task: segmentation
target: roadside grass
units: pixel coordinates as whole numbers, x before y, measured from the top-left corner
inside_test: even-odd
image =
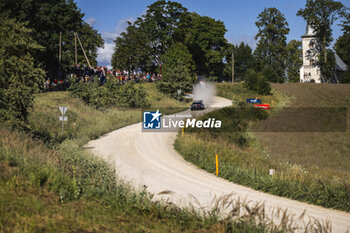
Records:
[[[80,100],[72,97],[69,92],[49,92],[40,94],[36,97],[34,107],[29,117],[29,124],[31,128],[31,135],[23,132],[13,132],[0,128],[0,231],[7,232],[252,232],[272,232],[291,231],[285,222],[278,227],[268,219],[264,218],[265,214],[260,212],[259,216],[250,213],[258,213],[251,211],[243,216],[234,213],[226,218],[220,220],[217,210],[201,213],[190,207],[186,208],[179,208],[171,203],[152,201],[152,195],[145,190],[137,192],[127,185],[116,179],[115,171],[107,162],[97,158],[82,148],[86,142],[112,130],[141,121],[140,109],[124,109],[114,108],[102,111],[85,104]],[[145,84],[146,92],[151,92],[150,99],[152,106],[167,106],[184,107],[184,103],[179,103],[159,93],[155,94],[155,86],[151,84]],[[67,113],[68,119],[66,123],[64,133],[61,132],[61,125],[58,121],[59,112],[58,106],[69,106]],[[250,210],[247,205],[240,203],[241,208]]]
[[[342,161],[347,164],[348,154],[343,154],[344,159],[328,163],[333,157],[332,151],[344,151],[350,143],[344,141],[349,133],[345,133],[340,137],[333,138],[333,144],[325,143],[332,137],[343,133],[295,133],[264,133],[242,132],[232,130],[223,138],[208,130],[189,130],[187,134],[178,137],[175,143],[175,148],[189,161],[211,173],[215,173],[215,154],[219,154],[220,176],[231,181],[270,193],[331,208],[350,211],[350,181],[349,167],[341,166]],[[224,97],[232,99],[234,104],[241,102],[247,98],[255,98],[257,94],[246,90],[239,84],[218,84],[218,94]],[[298,97],[282,92],[273,90],[273,96],[260,96],[264,103],[271,103],[279,110],[271,114],[277,114],[284,107],[296,101]],[[226,115],[219,111],[210,113],[211,117],[220,116],[215,118],[235,122],[241,129],[240,122],[236,118],[245,118],[244,114],[240,117],[227,111]],[[237,141],[229,139],[237,137],[237,134],[244,137],[247,141],[248,146],[242,147]],[[291,159],[278,153],[280,147],[292,156],[298,158]],[[318,153],[317,146],[325,142],[323,153]],[[327,98],[321,97],[326,100],[319,104],[332,103],[338,105],[337,101],[330,102]],[[305,156],[313,152],[313,156],[307,164]],[[340,148],[336,148],[338,138],[344,143]],[[271,168],[277,172],[272,176],[268,175]],[[298,147],[309,148],[303,152]],[[306,92],[310,88],[306,87],[302,90]],[[286,84],[282,84],[280,88],[284,88]],[[269,149],[274,147],[276,151]],[[311,135],[311,139],[306,140]],[[323,93],[327,93],[326,89]]]
[[[263,204],[253,204],[238,200],[232,202],[229,196],[225,196],[217,200],[212,211],[200,213],[191,208],[180,208],[168,202],[159,202],[152,201],[152,195],[144,191],[136,192],[128,186],[122,183],[118,183],[115,178],[115,171],[109,167],[107,163],[79,150],[66,153],[48,148],[39,140],[30,138],[22,133],[14,133],[0,128],[0,231],[7,232],[248,232],[293,232],[297,229],[305,227],[305,231],[316,232],[331,232],[328,224],[314,221],[301,226],[296,218],[287,214],[284,210],[276,210],[276,215],[283,216],[277,220],[267,218]],[[220,211],[224,206],[232,211],[224,218],[219,218]]]
[[[75,98],[68,92],[50,92],[38,94],[35,100],[34,107],[30,114],[28,119],[32,134],[39,137],[52,146],[57,145],[67,139],[72,140],[80,147],[89,141],[97,138],[102,135],[122,127],[135,123],[140,122],[142,116],[141,109],[125,108],[114,107],[104,110],[99,110],[92,106],[84,104],[82,100]],[[153,83],[144,83],[143,85],[147,93],[150,104],[152,108],[162,107],[163,113],[171,113],[187,107],[188,103],[179,102],[159,92]],[[64,126],[64,132],[62,132],[62,123],[57,119],[61,115],[58,106],[67,106],[68,108],[66,115],[68,119]],[[139,87],[139,84],[134,85]]]

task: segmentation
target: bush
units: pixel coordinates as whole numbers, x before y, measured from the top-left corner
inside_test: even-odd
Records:
[[[18,23],[14,20],[1,20],[2,22],[0,26],[0,84],[1,88],[0,93],[0,121],[13,128],[25,128],[29,109],[33,104],[34,94],[39,91],[39,86],[44,82],[44,71],[36,66],[36,62],[33,57],[35,53],[44,49],[31,38],[32,30],[25,27],[24,24]]]
[[[257,92],[262,95],[266,95],[270,94],[271,88],[270,84],[263,75],[260,74],[258,77],[256,89]]]
[[[205,138],[207,138],[208,135],[214,138],[222,138],[222,141],[228,140],[229,142],[237,145],[242,148],[248,145],[248,141],[246,137],[245,138],[245,133],[248,129],[249,124],[257,121],[267,119],[268,115],[264,110],[246,105],[244,102],[240,107],[232,107],[234,106],[227,107],[208,113],[199,119],[204,121],[210,118],[215,119],[220,119],[222,123],[222,128],[207,128],[209,129],[201,128],[191,128],[187,129],[187,132],[195,132]]]
[[[284,79],[281,76],[278,71],[278,68],[274,68],[273,66],[267,66],[263,69],[262,74],[269,82],[276,83],[283,83]]]
[[[343,83],[350,83],[350,68],[349,66],[349,71],[348,69],[345,73],[344,71],[341,81]]]
[[[259,95],[260,94],[262,95],[266,95],[270,94],[271,88],[270,84],[262,73],[256,72],[253,70],[249,69],[247,72],[247,73],[244,85],[247,89],[257,91]]]
[[[120,85],[120,84],[113,80],[108,80],[104,85],[100,86],[99,82],[97,79],[93,82],[88,82],[86,83],[80,82],[73,84],[70,88],[73,96],[80,98],[86,103],[90,105],[94,106],[99,109],[113,106],[124,107],[145,107],[149,106],[149,103],[145,89],[144,89],[140,83],[139,88],[135,88],[135,83],[131,81],[124,85]]]

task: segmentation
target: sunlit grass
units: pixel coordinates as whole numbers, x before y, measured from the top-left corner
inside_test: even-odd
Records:
[[[240,133],[248,140],[248,146],[242,148],[229,140],[230,132],[226,138],[199,131],[178,136],[174,147],[189,161],[211,173],[215,173],[215,154],[219,154],[220,171],[219,175],[231,181],[270,193],[327,207],[350,211],[350,173],[340,166],[341,161],[332,159],[332,150],[341,150],[341,144],[335,148],[327,144],[327,138],[335,142],[333,137],[338,136],[340,142],[345,135],[340,133],[305,134],[310,136],[307,141],[304,134],[296,134],[288,140],[282,141],[275,137],[274,134],[281,135],[282,133],[262,133],[244,132]],[[233,100],[233,104],[238,104],[248,98],[258,97],[254,92],[247,90],[240,84],[218,84],[218,94],[222,96]],[[273,95],[265,96],[259,96],[264,103],[270,103],[272,107],[279,109],[271,114],[277,114],[296,100],[296,97],[286,95],[274,90]],[[287,159],[281,154],[272,154],[269,150],[270,145],[283,148],[287,146],[291,153],[294,147],[299,153],[294,153],[295,158],[291,160]],[[322,151],[318,157],[316,152],[320,142],[328,152]],[[300,153],[299,146],[307,147],[309,149]],[[275,175],[269,176],[269,169],[275,169]],[[310,163],[308,154],[312,154],[314,163]],[[279,141],[267,140],[267,136]],[[345,164],[349,161],[344,153]],[[304,141],[298,140],[298,137],[303,138]],[[293,133],[283,133],[288,135],[293,135]],[[292,144],[297,140],[299,144]],[[229,119],[233,116],[225,116]]]

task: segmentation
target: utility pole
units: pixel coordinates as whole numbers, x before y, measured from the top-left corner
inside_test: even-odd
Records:
[[[232,77],[231,82],[234,82],[234,48],[232,51]]]
[[[61,56],[62,48],[61,50],[62,40],[62,32],[60,32],[59,43],[59,62],[61,65]]]
[[[77,38],[82,50],[86,60],[88,64],[89,68],[91,68],[91,66],[89,62],[89,60],[86,54],[81,42],[79,37],[78,36],[76,32],[76,38]]]
[[[75,67],[78,63],[77,60],[77,43],[76,34],[74,31],[74,35],[75,47]]]

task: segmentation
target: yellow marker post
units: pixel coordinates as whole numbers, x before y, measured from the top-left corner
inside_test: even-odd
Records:
[[[216,154],[216,173],[217,177],[219,173],[219,169],[218,158],[218,154]]]
[[[182,128],[182,136],[184,136],[184,128]]]

